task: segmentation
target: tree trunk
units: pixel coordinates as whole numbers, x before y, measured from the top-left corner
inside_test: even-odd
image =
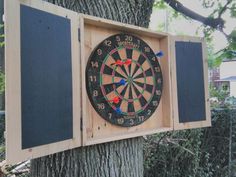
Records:
[[[4,71],[4,47],[0,47],[0,71]],[[5,23],[3,21],[3,17],[2,19],[4,12],[4,4],[3,0],[0,0],[0,24],[1,24]],[[2,28],[0,28],[0,35],[3,34],[4,34],[4,29]],[[0,42],[3,42],[4,38],[0,38]],[[0,109],[1,109],[3,108],[2,103],[1,101]]]
[[[131,139],[102,144],[91,146],[79,148],[48,156],[33,160],[32,159],[31,166],[31,176],[34,177],[143,177],[143,142],[142,138],[134,138]]]
[[[0,47],[0,72],[3,72],[4,74],[5,69],[4,64],[5,66],[4,57],[4,47]],[[3,17],[2,19],[4,12],[4,4],[3,0],[0,0],[0,24],[1,24],[5,23],[3,21]],[[4,110],[5,108],[5,94],[3,93],[1,94],[0,95],[0,110]],[[4,28],[1,28],[0,31],[0,35],[3,34],[4,34]],[[4,38],[0,38],[0,42],[3,42]],[[2,118],[2,115],[0,115],[0,118]]]
[[[128,139],[114,142],[90,146],[86,147],[82,147],[75,149],[40,158],[31,161],[31,176],[34,177],[143,177],[143,139],[139,137],[139,138]],[[144,27],[148,27],[153,4],[155,0],[47,0],[50,2],[78,12],[122,22]]]

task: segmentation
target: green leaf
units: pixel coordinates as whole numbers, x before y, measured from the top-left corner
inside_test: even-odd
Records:
[[[0,42],[0,47],[3,47],[5,44],[5,42]]]
[[[214,67],[219,67],[222,62],[223,58],[217,57],[219,58],[216,58],[214,63]]]
[[[236,30],[233,30],[228,37],[229,44],[228,47],[229,50],[236,50]]]
[[[5,90],[5,76],[0,70],[0,93],[3,93]]]
[[[166,4],[163,0],[156,0],[154,3],[153,7],[157,9],[166,9],[168,6]]]
[[[234,3],[230,9],[230,14],[232,18],[236,18],[236,2],[235,5]]]
[[[234,9],[230,11],[230,14],[232,18],[236,18],[236,9]]]

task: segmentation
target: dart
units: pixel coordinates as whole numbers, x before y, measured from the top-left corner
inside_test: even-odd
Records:
[[[162,51],[158,51],[160,52],[156,53],[156,56],[160,58],[165,55],[164,54]]]
[[[132,60],[131,59],[128,59],[123,63],[128,66],[132,63]]]
[[[120,60],[115,61],[117,62],[110,64],[112,65],[116,65],[121,66],[125,63]]]
[[[125,85],[126,83],[127,82],[123,79],[120,80],[120,81],[115,84],[121,85]]]
[[[108,101],[116,104],[118,104],[120,100],[120,99],[117,95],[116,97],[115,97],[111,100]]]
[[[118,108],[115,109],[117,110],[115,110],[117,114],[121,114],[122,112],[119,106]]]

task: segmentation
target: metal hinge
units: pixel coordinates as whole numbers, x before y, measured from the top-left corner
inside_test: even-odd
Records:
[[[78,28],[78,39],[79,43],[81,39],[80,36],[80,28]]]
[[[80,130],[83,131],[83,120],[81,116],[80,121]]]

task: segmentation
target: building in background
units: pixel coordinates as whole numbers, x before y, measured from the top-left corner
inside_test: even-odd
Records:
[[[236,58],[232,60],[224,60],[221,64],[219,68],[219,79],[214,81],[214,85],[219,89],[224,89],[222,90],[228,91],[230,97],[236,97]]]
[[[209,83],[212,85],[210,86],[217,87],[217,82],[215,81],[220,80],[220,68],[219,67],[215,67],[213,68],[212,68],[208,70],[208,74],[209,78],[208,77]]]

